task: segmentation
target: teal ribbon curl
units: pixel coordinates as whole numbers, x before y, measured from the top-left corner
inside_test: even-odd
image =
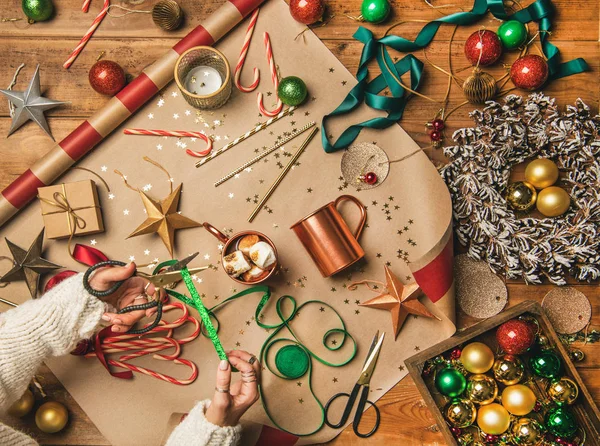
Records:
[[[349,146],[358,136],[363,128],[382,129],[390,126],[401,119],[408,100],[410,96],[398,81],[403,74],[410,73],[411,89],[417,91],[422,76],[423,63],[413,55],[409,54],[394,64],[388,52],[387,47],[403,52],[414,52],[427,46],[433,39],[442,24],[461,25],[471,24],[481,19],[488,11],[495,17],[502,20],[517,20],[522,23],[535,22],[539,24],[540,42],[549,67],[549,80],[557,79],[590,70],[587,63],[582,57],[561,64],[559,49],[549,41],[549,32],[552,24],[550,19],[554,10],[551,0],[538,0],[529,6],[510,15],[506,12],[502,0],[475,0],[470,11],[453,13],[427,23],[421,30],[414,41],[398,36],[389,35],[377,40],[367,28],[359,27],[353,37],[364,44],[356,76],[358,82],[336,109],[322,118],[321,133],[322,144],[326,153],[331,153]],[[374,109],[388,113],[386,117],[377,117],[351,126],[344,130],[335,143],[331,144],[327,135],[326,122],[331,117],[348,114],[363,103]],[[382,73],[368,83],[368,63],[375,57]],[[389,87],[392,97],[383,97],[378,95],[385,87]]]

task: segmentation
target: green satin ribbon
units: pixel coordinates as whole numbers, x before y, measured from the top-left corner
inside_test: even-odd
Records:
[[[373,34],[365,28],[359,27],[353,37],[364,44],[357,73],[357,84],[334,111],[323,117],[321,129],[322,143],[325,152],[329,153],[345,148],[351,144],[364,128],[379,129],[387,128],[401,119],[408,100],[410,96],[397,80],[405,73],[410,72],[411,89],[417,91],[422,74],[424,64],[414,56],[409,54],[394,65],[386,47],[402,52],[414,52],[427,46],[433,39],[442,24],[461,25],[471,24],[481,19],[488,11],[495,17],[502,20],[517,20],[523,23],[538,22],[543,52],[547,59],[550,80],[568,76],[589,70],[589,66],[584,59],[578,58],[564,63],[560,63],[560,51],[549,40],[550,20],[553,10],[551,0],[538,0],[527,7],[511,15],[506,12],[502,0],[475,0],[471,11],[459,12],[442,17],[426,24],[421,30],[413,42],[400,36],[389,35],[378,40],[374,39]],[[387,116],[374,118],[351,126],[344,130],[335,143],[331,144],[327,135],[326,122],[330,117],[344,115],[354,110],[363,102],[375,110],[386,112]],[[375,57],[382,74],[368,83],[368,64]],[[377,94],[388,86],[393,97],[382,97]]]
[[[272,373],[281,379],[290,380],[299,378],[285,376],[274,369],[268,360],[268,354],[272,347],[282,344],[299,346],[308,358],[308,368],[307,372],[309,389],[321,412],[320,422],[311,432],[299,433],[292,432],[280,426],[271,414],[268,407],[263,387],[259,384],[259,393],[265,412],[273,424],[282,431],[298,436],[307,436],[318,432],[324,424],[325,416],[324,406],[315,394],[312,385],[312,358],[329,367],[341,367],[349,363],[356,356],[357,348],[356,342],[352,336],[347,330],[344,322],[339,314],[332,306],[325,302],[317,300],[310,300],[298,306],[296,301],[292,296],[286,295],[280,297],[276,303],[276,313],[280,322],[271,324],[261,322],[264,308],[270,300],[272,290],[267,286],[256,286],[248,288],[230,297],[210,308],[205,307],[197,291],[187,268],[182,268],[181,273],[185,284],[192,298],[171,289],[165,290],[169,295],[198,310],[202,321],[202,334],[210,338],[220,358],[228,359],[218,337],[219,323],[215,313],[219,308],[244,296],[255,293],[262,293],[262,297],[255,310],[255,320],[258,326],[267,330],[274,330],[267,338],[261,348],[259,360]],[[330,362],[321,357],[302,343],[295,334],[289,323],[297,316],[299,311],[310,305],[316,305],[329,308],[337,316],[340,326],[327,330],[322,339],[322,344],[328,351],[336,351],[342,348],[348,339],[352,342],[352,350],[348,357],[340,362]],[[158,264],[153,273],[155,274],[165,267],[175,264],[175,259]],[[334,335],[341,335],[341,340],[333,346],[328,340]],[[287,302],[291,304],[291,308],[286,316],[283,306]],[[284,328],[291,337],[277,337]]]

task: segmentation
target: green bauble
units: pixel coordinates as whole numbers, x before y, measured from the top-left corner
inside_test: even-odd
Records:
[[[450,367],[447,367],[437,372],[435,379],[435,386],[438,390],[441,393],[452,398],[457,397],[465,391],[467,383],[464,375],[454,368]]]
[[[296,106],[301,104],[306,98],[308,93],[306,85],[303,80],[295,76],[289,76],[281,79],[278,89],[278,97],[283,103],[289,106]]]
[[[22,7],[23,11],[28,18],[34,21],[44,21],[49,19],[52,15],[54,10],[53,5],[51,0],[22,0]]]
[[[390,5],[388,0],[364,0],[361,6],[361,15],[364,20],[371,23],[379,23],[385,20],[388,16],[390,12]]]
[[[557,354],[550,350],[545,350],[535,355],[530,358],[530,366],[535,374],[542,377],[551,379],[558,378],[560,374],[562,366],[561,361]]]
[[[564,407],[557,407],[548,411],[546,415],[545,422],[547,428],[550,433],[559,437],[568,438],[572,437],[577,432],[577,425],[575,417],[571,411]]]
[[[527,30],[524,24],[516,20],[510,20],[503,23],[498,29],[497,34],[505,49],[515,49],[524,44],[527,39]]]

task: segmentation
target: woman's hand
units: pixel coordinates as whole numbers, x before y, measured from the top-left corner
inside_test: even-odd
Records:
[[[220,362],[217,373],[215,393],[211,403],[206,412],[205,416],[208,421],[219,426],[234,426],[238,424],[241,417],[259,398],[258,389],[261,368],[257,358],[247,352],[235,350],[228,353],[229,363],[226,359]],[[231,385],[231,365],[240,371],[241,379],[235,383]]]
[[[148,301],[145,295],[152,296],[156,291],[154,285],[140,277],[132,277],[135,271],[136,267],[135,263],[130,263],[123,267],[108,267],[100,269],[93,274],[89,281],[92,288],[100,291],[109,289],[116,282],[124,280],[125,282],[113,293],[101,299],[119,310],[128,306],[142,304]],[[123,314],[109,313],[105,313],[102,317],[102,319],[113,324],[112,331],[122,333],[128,331],[133,325],[144,317],[149,316],[156,312],[156,307],[148,310],[135,311]]]

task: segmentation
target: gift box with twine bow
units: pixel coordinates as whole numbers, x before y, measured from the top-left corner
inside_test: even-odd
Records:
[[[103,232],[104,228],[101,210],[96,185],[91,179],[81,181],[38,188],[38,192],[44,224],[46,229],[46,237],[50,239],[60,239],[80,235],[86,235]]]

